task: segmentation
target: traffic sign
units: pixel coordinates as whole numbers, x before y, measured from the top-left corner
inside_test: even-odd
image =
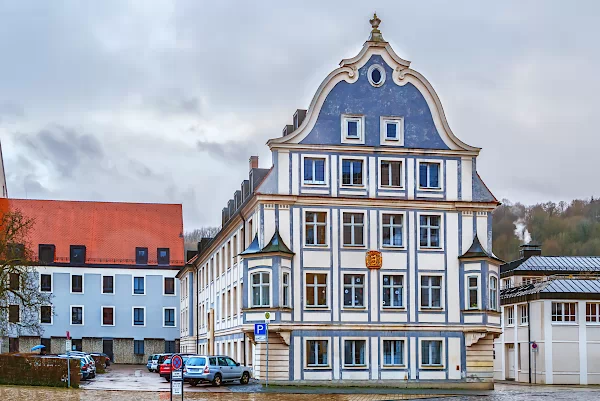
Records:
[[[271,317],[271,313],[269,312],[265,312],[265,315],[264,313],[266,323],[268,323],[270,321]]]
[[[254,326],[254,331],[255,341],[258,342],[266,342],[267,340],[267,326],[269,326],[265,323],[256,323]]]
[[[182,371],[180,370],[173,370],[171,379],[174,380],[181,380],[182,378]]]
[[[181,356],[179,355],[174,355],[171,360],[171,365],[173,370],[179,370],[181,369],[183,365],[183,361]]]
[[[183,385],[182,387],[183,382],[181,381],[176,381],[172,382],[172,395],[183,395]]]
[[[71,351],[72,351],[72,340],[68,339],[67,341],[66,339],[65,345],[66,351],[67,353]]]

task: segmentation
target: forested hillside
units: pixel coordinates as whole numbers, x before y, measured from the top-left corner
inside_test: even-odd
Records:
[[[506,261],[518,259],[518,249],[519,245],[529,240],[542,245],[542,254],[546,256],[560,255],[567,256],[600,256],[600,200],[574,200],[570,203],[564,202],[555,203],[551,202],[530,206],[526,206],[519,203],[514,204],[505,198],[493,214],[493,252],[500,258]]]

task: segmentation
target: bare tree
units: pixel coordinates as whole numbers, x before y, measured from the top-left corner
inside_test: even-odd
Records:
[[[220,230],[220,227],[215,227],[205,226],[207,227],[202,227],[198,229],[194,229],[193,231],[186,232],[184,235],[185,249],[197,249],[197,243],[203,238],[211,238],[215,237]]]
[[[34,267],[36,263],[29,241],[29,236],[34,224],[33,220],[25,216],[19,211],[0,212],[0,337],[11,335],[41,335],[43,330],[40,324],[39,313],[40,307],[44,305],[50,305],[51,298],[49,294],[41,293],[38,288],[38,275]]]

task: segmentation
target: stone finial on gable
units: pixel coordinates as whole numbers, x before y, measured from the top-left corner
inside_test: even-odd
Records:
[[[380,30],[378,29],[381,22],[381,19],[377,17],[376,13],[374,13],[373,18],[369,20],[372,27],[372,30],[369,39],[369,41],[379,42],[383,42],[386,40],[384,40]]]

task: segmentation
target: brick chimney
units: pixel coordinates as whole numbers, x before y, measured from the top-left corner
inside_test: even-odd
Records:
[[[259,157],[257,156],[251,156],[249,160],[249,169],[251,170],[255,168],[258,168]]]

